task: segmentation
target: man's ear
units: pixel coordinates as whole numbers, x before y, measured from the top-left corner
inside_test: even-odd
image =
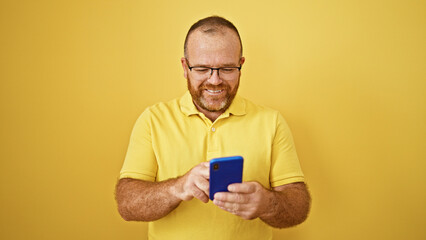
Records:
[[[245,57],[241,57],[240,60],[240,66],[242,67],[245,61]],[[241,72],[240,70],[239,75],[241,78]]]
[[[242,66],[243,65],[245,61],[245,57],[241,57],[240,60],[240,66]]]
[[[184,71],[184,76],[187,80],[188,78],[188,69],[186,61],[186,58],[184,57],[182,57],[181,60],[182,67]]]

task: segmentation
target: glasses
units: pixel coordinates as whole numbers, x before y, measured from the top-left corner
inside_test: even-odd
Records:
[[[233,80],[237,78],[241,69],[241,66],[237,67],[226,67],[214,68],[208,67],[194,66],[190,66],[187,59],[186,58],[186,62],[189,69],[194,75],[197,80],[201,80],[208,79],[213,75],[213,71],[216,70],[218,71],[218,75],[221,79],[229,81],[229,80]]]

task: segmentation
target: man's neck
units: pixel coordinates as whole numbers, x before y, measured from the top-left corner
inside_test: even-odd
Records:
[[[195,103],[194,104],[198,110],[199,111],[204,114],[207,118],[211,120],[211,122],[213,122],[224,112],[226,111],[224,110],[220,111],[216,111],[214,112],[206,110],[200,107]]]
[[[205,111],[205,110],[201,112],[207,117],[207,118],[211,120],[212,124],[223,112],[224,111],[217,112],[213,112]]]

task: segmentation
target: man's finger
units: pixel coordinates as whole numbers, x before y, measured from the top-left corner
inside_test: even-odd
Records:
[[[209,179],[209,168],[203,168],[202,170],[201,168],[200,175],[206,179]]]
[[[200,164],[199,165],[197,170],[197,174],[205,178],[205,179],[209,179],[209,162],[204,162]]]
[[[213,203],[219,207],[225,210],[234,214],[238,212],[245,211],[246,206],[243,204],[234,203],[219,201],[221,200],[214,199]]]
[[[238,193],[251,193],[255,192],[256,188],[255,184],[251,182],[244,182],[242,183],[238,183],[230,184],[228,187],[228,191]]]
[[[197,188],[194,188],[192,191],[192,195],[196,198],[200,200],[205,203],[207,203],[209,201],[209,197],[205,194],[205,192]]]
[[[196,187],[198,188],[204,192],[208,195],[209,191],[209,182],[205,179],[201,177],[200,177],[196,179],[195,182]]]
[[[205,203],[207,203],[209,201],[209,197],[203,192],[201,191],[199,191],[197,192],[195,197]]]
[[[233,203],[244,204],[249,203],[250,197],[248,194],[235,193],[231,193],[219,192],[221,193],[216,193],[213,198],[223,202]]]

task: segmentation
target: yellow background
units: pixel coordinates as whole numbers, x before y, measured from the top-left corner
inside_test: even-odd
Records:
[[[113,196],[114,187],[126,150],[132,126],[139,115],[147,106],[181,96],[187,87],[179,60],[183,53],[184,37],[191,24],[201,18],[214,14],[226,17],[238,27],[243,40],[245,60],[239,93],[255,102],[280,110],[287,120],[293,132],[301,163],[313,197],[312,209],[308,220],[296,228],[273,231],[277,239],[426,239],[426,233],[426,67],[426,1],[229,1],[29,1],[0,1],[0,104],[1,108],[0,195],[0,239],[146,239],[146,223],[128,223],[119,218]]]

